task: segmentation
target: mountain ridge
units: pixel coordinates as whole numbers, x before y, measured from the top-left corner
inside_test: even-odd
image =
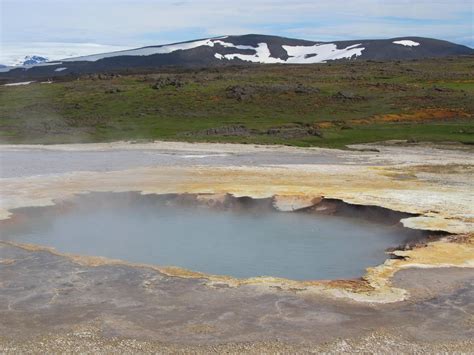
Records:
[[[69,74],[92,73],[122,70],[133,68],[155,68],[171,66],[178,67],[208,67],[225,65],[270,64],[312,64],[343,60],[406,60],[474,54],[474,49],[447,41],[415,36],[398,37],[387,39],[363,39],[326,42],[257,34],[236,35],[207,38],[154,46],[148,46],[132,49],[63,59],[63,60],[16,67],[3,68],[0,73],[0,77],[9,77],[60,76]]]

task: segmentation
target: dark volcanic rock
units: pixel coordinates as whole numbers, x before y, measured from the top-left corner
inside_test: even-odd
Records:
[[[178,78],[174,77],[166,77],[164,78],[159,78],[156,82],[156,83],[152,85],[152,89],[158,90],[165,87],[170,86],[177,88],[180,88],[184,86],[185,82]]]
[[[281,84],[272,84],[270,85],[250,85],[242,86],[240,85],[230,86],[226,88],[226,97],[231,99],[235,99],[239,101],[244,101],[250,99],[252,99],[255,95],[266,94],[274,95],[279,94],[295,93],[298,94],[313,94],[321,92],[318,88],[311,87],[300,84],[295,85]]]
[[[213,135],[234,136],[242,136],[249,135],[249,130],[243,125],[230,125],[232,126],[228,126],[217,128],[212,128],[205,131],[206,136],[207,135]]]
[[[118,88],[113,88],[111,89],[105,90],[105,93],[110,94],[119,93],[123,91],[124,90],[122,90]]]
[[[121,75],[120,74],[112,73],[100,73],[96,74],[91,74],[85,75],[81,77],[82,79],[99,80],[112,80],[112,79],[121,77]]]
[[[298,94],[308,94],[319,93],[320,91],[318,88],[310,87],[305,86],[301,84],[297,84],[295,88],[294,87],[294,92]]]
[[[361,100],[365,98],[363,97],[355,94],[355,93],[347,91],[340,91],[333,96],[333,97],[337,99],[348,100]]]
[[[312,126],[308,125],[297,125],[293,126],[284,126],[271,128],[267,130],[266,134],[271,136],[275,136],[286,139],[299,138],[311,136],[316,136],[322,138],[322,133],[316,128]]]
[[[240,86],[236,85],[238,86],[230,86],[226,88],[226,97],[231,99],[235,99],[238,101],[243,101],[252,98],[254,93],[257,92],[255,88],[251,86]]]
[[[210,128],[202,131],[186,133],[186,136],[247,136],[255,132],[253,132],[248,129],[243,125],[231,125],[227,126],[213,128]]]

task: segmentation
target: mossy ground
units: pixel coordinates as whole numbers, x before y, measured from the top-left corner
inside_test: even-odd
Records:
[[[474,144],[474,57],[464,57],[432,60],[397,62],[346,62],[299,66],[275,65],[213,68],[204,70],[166,69],[160,71],[129,74],[101,79],[91,76],[57,78],[53,84],[34,83],[26,86],[0,86],[0,143],[47,143],[94,142],[122,140],[167,140],[210,141],[270,144],[274,143],[304,146],[342,147],[348,144],[397,139],[408,139],[422,141],[453,141]],[[267,129],[289,125],[300,127],[315,127],[323,136],[306,135],[287,137],[267,134]],[[212,135],[202,134],[206,129],[223,127],[241,124],[254,133],[238,136]],[[234,85],[253,89],[252,95],[242,100],[228,97],[226,88]],[[162,76],[178,78],[185,83],[181,88],[167,86],[157,90],[151,87]],[[301,93],[293,90],[298,83],[309,91]],[[383,118],[392,114],[400,115],[396,120]],[[340,96],[338,92],[350,93],[350,98]]]

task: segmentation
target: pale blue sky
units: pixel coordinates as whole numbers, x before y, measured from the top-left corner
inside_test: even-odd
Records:
[[[212,36],[251,33],[271,34],[322,41],[369,38],[386,38],[412,35],[444,39],[473,47],[474,1],[470,0],[313,0],[237,0],[233,1],[203,0],[1,0],[1,42],[0,63],[12,60],[16,56],[27,54],[37,54],[58,57],[181,41]]]

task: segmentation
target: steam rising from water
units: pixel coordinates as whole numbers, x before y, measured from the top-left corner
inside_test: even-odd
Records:
[[[32,208],[17,212],[17,222],[0,226],[1,239],[55,247],[58,251],[84,255],[102,256],[134,262],[164,266],[171,265],[212,274],[230,275],[235,277],[274,276],[295,279],[337,279],[363,276],[366,267],[382,263],[388,256],[383,252],[387,247],[399,245],[414,237],[406,230],[349,218],[317,215],[308,213],[285,213],[272,211],[256,204],[246,202],[245,206],[224,210],[218,210],[200,206],[181,205],[165,199],[135,194],[94,194],[78,198],[74,203],[62,204],[55,208]]]

